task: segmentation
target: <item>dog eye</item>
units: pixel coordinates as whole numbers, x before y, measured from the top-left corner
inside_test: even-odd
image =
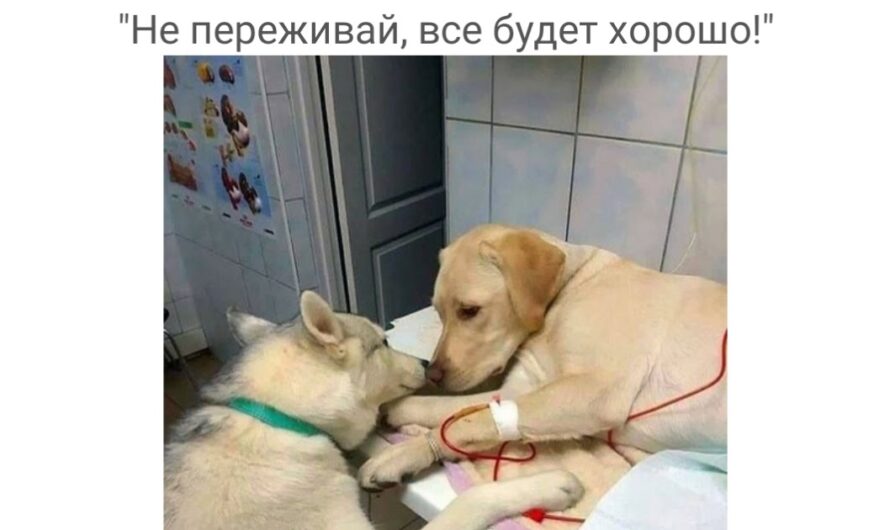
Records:
[[[467,320],[471,319],[477,315],[480,309],[480,306],[460,306],[457,313],[459,318],[462,320]]]
[[[388,340],[385,338],[384,338],[382,343],[383,345],[384,346],[388,348],[389,346]]]

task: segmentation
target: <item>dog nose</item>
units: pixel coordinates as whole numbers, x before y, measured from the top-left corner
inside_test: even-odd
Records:
[[[426,371],[428,379],[434,383],[440,383],[444,377],[445,373],[441,363],[437,361],[430,366]]]
[[[430,364],[428,360],[420,360],[420,362],[423,368],[425,369],[429,367],[429,363]]]

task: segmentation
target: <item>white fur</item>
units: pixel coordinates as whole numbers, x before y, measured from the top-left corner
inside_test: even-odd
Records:
[[[424,373],[418,361],[383,346],[383,331],[365,319],[352,315],[334,314],[323,300],[307,290],[300,303],[304,321],[277,326],[256,317],[230,311],[229,319],[236,336],[246,346],[240,358],[202,392],[208,403],[182,419],[165,451],[165,528],[180,530],[241,529],[370,530],[372,526],[360,507],[358,485],[340,451],[357,446],[374,427],[381,403],[404,395],[423,383]],[[564,509],[576,502],[584,490],[573,474],[558,471],[473,489],[458,498],[427,529],[483,530],[498,520],[538,506],[554,510]],[[268,425],[224,405],[235,396],[249,397],[312,423],[332,435],[308,437]]]

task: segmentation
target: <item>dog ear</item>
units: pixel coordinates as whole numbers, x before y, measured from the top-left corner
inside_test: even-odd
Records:
[[[547,308],[558,292],[558,284],[565,262],[565,256],[562,251],[530,230],[514,230],[494,240],[480,242],[480,254],[499,268],[504,277],[513,309],[523,325],[530,332],[537,332],[542,326]]]
[[[304,327],[315,341],[333,354],[339,351],[338,347],[343,340],[345,335],[341,324],[334,312],[324,299],[314,292],[306,290],[301,295],[301,314]]]
[[[246,346],[254,342],[261,337],[267,334],[275,328],[276,324],[252,315],[238,311],[234,307],[230,307],[226,312],[227,320],[233,335],[237,342],[243,346]]]

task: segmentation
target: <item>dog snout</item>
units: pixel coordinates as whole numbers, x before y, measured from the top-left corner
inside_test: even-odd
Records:
[[[428,360],[423,360],[423,359],[419,361],[421,365],[424,369],[430,368],[429,367],[430,364]]]

